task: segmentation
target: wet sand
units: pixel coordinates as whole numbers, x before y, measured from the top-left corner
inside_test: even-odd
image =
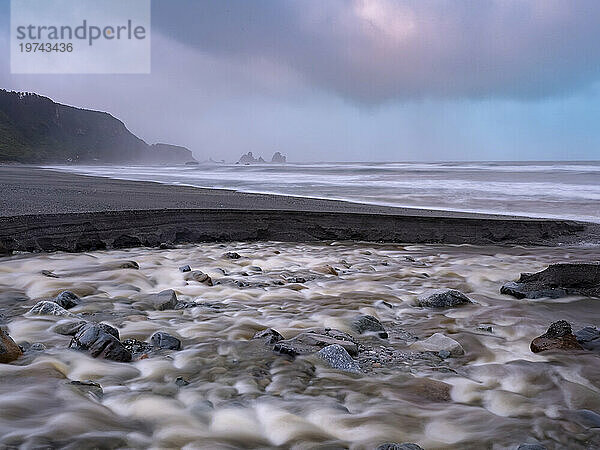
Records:
[[[345,202],[249,193],[119,180],[70,174],[23,166],[2,166],[0,170],[0,252],[65,250],[73,251],[214,241],[269,240],[292,242],[330,240],[372,241],[488,245],[565,245],[597,244],[600,240],[600,225],[571,221],[535,219],[401,208],[393,208]]]

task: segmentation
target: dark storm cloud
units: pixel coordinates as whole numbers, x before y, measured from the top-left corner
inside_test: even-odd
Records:
[[[584,87],[600,78],[600,2],[596,0],[489,0],[467,1],[443,0],[234,0],[212,1],[155,0],[153,8],[154,30],[205,53],[234,60],[262,60],[294,72],[307,83],[356,101],[369,103],[418,98],[494,97],[533,98],[563,94]]]

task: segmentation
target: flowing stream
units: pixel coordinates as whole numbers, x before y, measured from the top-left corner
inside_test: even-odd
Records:
[[[15,362],[0,365],[0,447],[45,448],[227,448],[372,449],[385,442],[414,442],[426,449],[513,449],[523,442],[540,442],[550,449],[600,448],[599,424],[592,411],[600,412],[600,360],[597,354],[582,352],[532,354],[528,344],[554,321],[565,318],[575,329],[600,323],[599,299],[573,297],[556,300],[520,300],[499,294],[501,283],[517,278],[520,272],[537,271],[556,261],[597,261],[597,248],[506,248],[437,245],[407,245],[345,243],[299,244],[264,242],[193,245],[164,250],[140,249],[69,254],[22,254],[0,259],[1,319],[16,343],[40,343]],[[55,332],[68,318],[25,314],[41,298],[51,297],[67,289],[81,297],[81,303],[69,311],[86,320],[102,321],[118,328],[122,339],[146,340],[156,331],[164,331],[181,338],[183,350],[150,353],[125,364],[96,358],[68,348],[70,337]],[[359,313],[379,317],[390,337],[356,336],[374,358],[359,357],[362,376],[333,369],[314,355],[291,358],[276,354],[263,343],[251,339],[256,332],[271,326],[287,339],[311,327],[328,327],[352,333],[351,320]],[[443,359],[436,355],[387,361],[381,348],[410,354],[410,345],[439,331],[461,343],[466,355]],[[416,296],[432,288],[457,288],[477,303],[453,309],[432,310],[416,306]],[[180,300],[199,304],[182,310],[149,311],[140,298],[167,289],[175,289]],[[186,280],[178,268],[187,264],[212,276],[213,286]],[[103,395],[68,385],[69,380],[92,380],[102,385]],[[137,261],[139,269],[121,267],[124,261]],[[225,259],[224,252],[239,252],[241,259]]]

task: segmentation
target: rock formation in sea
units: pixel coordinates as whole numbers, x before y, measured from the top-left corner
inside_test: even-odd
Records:
[[[35,163],[95,163],[182,164],[194,160],[192,152],[186,148],[167,144],[149,145],[129,131],[123,122],[108,113],[78,108],[57,103],[46,97],[31,93],[11,92],[0,89],[0,162]]]
[[[236,164],[242,164],[246,165],[253,164],[265,164],[267,163],[261,155],[257,159],[251,151],[246,154],[242,155]],[[286,157],[279,152],[275,152],[270,162],[271,163],[281,164],[286,162]]]

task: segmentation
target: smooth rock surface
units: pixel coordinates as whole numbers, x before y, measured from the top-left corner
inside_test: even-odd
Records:
[[[180,350],[182,346],[181,341],[177,338],[165,332],[156,332],[151,336],[150,340],[150,344],[154,347],[161,349],[176,350]]]
[[[186,272],[184,276],[184,280],[189,281],[194,281],[199,282],[205,284],[209,286],[213,286],[213,283],[211,277],[203,272],[198,270],[193,270],[195,271]]]
[[[74,307],[78,305],[79,301],[79,297],[71,291],[64,291],[56,296],[52,301],[56,303],[65,309],[69,309]]]
[[[527,298],[531,299],[542,298],[558,298],[575,295],[594,297],[600,297],[600,263],[560,263],[551,265],[544,270],[536,273],[522,273],[518,281],[507,283],[501,287],[500,293],[520,298]]]
[[[439,308],[447,308],[459,306],[472,303],[474,302],[458,290],[450,289],[442,289],[426,293],[418,297],[418,305],[422,307]]]
[[[324,360],[327,364],[333,368],[347,372],[359,374],[362,372],[358,364],[349,354],[344,347],[338,344],[333,344],[325,347],[318,351],[319,357]]]
[[[258,339],[263,340],[267,344],[274,344],[284,339],[280,333],[275,330],[271,328],[266,329],[258,332],[251,338],[254,339]]]
[[[148,296],[148,298],[156,310],[161,311],[175,309],[178,303],[178,299],[176,294],[174,290],[168,289],[170,290],[164,290],[159,293]]]
[[[587,350],[596,351],[600,351],[600,331],[597,327],[588,326],[574,333],[577,340],[582,347]]]
[[[463,347],[455,340],[441,333],[436,333],[425,340],[417,341],[410,345],[410,349],[414,351],[429,352],[433,352],[438,353],[444,351],[448,351],[450,356],[460,356],[465,354]]]

